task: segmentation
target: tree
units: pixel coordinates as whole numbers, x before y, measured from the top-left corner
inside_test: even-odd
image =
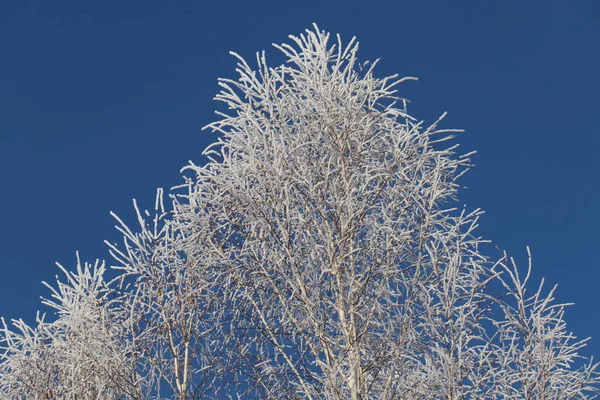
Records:
[[[12,322],[19,332],[10,331],[3,319],[3,330],[4,352],[0,366],[0,391],[4,398],[66,399],[117,398],[123,395],[132,396],[136,394],[136,367],[129,356],[129,344],[125,339],[126,318],[121,308],[120,299],[109,299],[113,292],[103,279],[105,265],[97,262],[93,265],[81,264],[78,257],[76,272],[69,272],[58,263],[65,276],[66,282],[57,281],[56,288],[46,284],[52,291],[52,300],[44,299],[43,303],[57,311],[57,319],[50,324],[38,315],[36,328],[30,328],[21,320]]]
[[[456,209],[457,180],[469,167],[469,155],[456,155],[456,145],[446,145],[456,131],[437,128],[443,117],[428,127],[408,114],[405,100],[397,96],[396,87],[410,78],[374,77],[376,63],[358,63],[358,42],[330,44],[330,35],[316,28],[277,47],[287,58],[286,64],[271,69],[263,53],[257,54],[257,72],[237,53],[239,79],[220,79],[221,92],[215,98],[227,105],[229,113],[218,113],[221,119],[205,127],[220,133],[219,140],[205,150],[208,163],[186,167],[186,183],[171,194],[172,210],[167,213],[159,190],[153,214],[135,208],[140,227],[137,233],[116,217],[124,244],[109,244],[119,276],[104,283],[103,268],[80,268],[52,291],[57,302],[45,302],[59,311],[56,323],[39,318],[35,329],[16,321],[17,334],[5,326],[3,333],[5,352],[0,361],[0,391],[6,398],[174,398],[370,399],[590,399],[598,392],[598,366],[577,353],[586,344],[568,332],[563,318],[564,304],[554,304],[554,290],[528,292],[531,261],[525,278],[508,256],[494,262],[479,250],[484,240],[475,234],[481,210]],[[49,376],[55,386],[51,394],[39,394]]]

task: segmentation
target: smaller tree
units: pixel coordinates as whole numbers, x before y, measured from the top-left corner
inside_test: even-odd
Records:
[[[59,378],[59,361],[52,346],[53,333],[50,325],[45,321],[44,316],[36,315],[36,327],[32,328],[21,319],[12,321],[14,331],[8,327],[4,319],[2,319],[1,344],[2,353],[0,367],[0,396],[9,399],[30,399],[51,400],[57,398],[60,391]]]
[[[207,258],[202,246],[198,246],[203,233],[197,231],[192,238],[178,216],[176,206],[170,217],[164,206],[163,191],[158,189],[153,212],[141,212],[134,199],[134,205],[139,231],[134,233],[119,217],[113,214],[118,223],[117,229],[124,235],[122,247],[106,242],[117,264],[113,267],[120,272],[115,290],[120,293],[120,300],[128,309],[127,337],[138,356],[139,367],[147,373],[145,379],[152,383],[154,395],[159,395],[164,392],[180,400],[203,398],[216,391],[213,384],[219,373],[219,352],[226,343],[221,337],[214,338],[222,319],[219,312],[216,283],[220,281],[216,269],[211,268],[211,260]],[[166,384],[166,391],[160,388]]]
[[[526,277],[520,276],[517,265],[512,258],[499,264],[502,275],[497,279],[505,288],[505,297],[496,300],[495,304],[498,308],[498,318],[486,317],[487,321],[493,324],[495,337],[487,338],[487,346],[482,352],[488,370],[497,372],[487,376],[492,379],[485,387],[489,387],[496,398],[535,399],[565,399],[594,398],[600,382],[598,371],[598,364],[586,359],[578,353],[589,339],[579,340],[569,331],[563,318],[565,307],[573,304],[555,304],[554,295],[557,285],[544,295],[544,279],[533,294],[528,291],[531,268],[531,257],[529,253],[529,262]]]
[[[43,299],[42,303],[54,309],[58,318],[49,324],[42,318],[37,318],[35,328],[30,328],[21,320],[12,322],[17,331],[11,331],[3,321],[4,360],[0,377],[0,392],[9,398],[70,399],[92,399],[116,397],[126,394],[133,398],[141,398],[138,388],[140,382],[136,376],[136,366],[132,359],[124,328],[125,319],[120,299],[111,297],[114,293],[104,280],[105,264],[97,261],[94,265],[82,264],[77,256],[76,272],[69,272],[62,265],[57,264],[64,274],[64,282],[58,276],[55,287],[43,282],[51,291],[51,299]]]

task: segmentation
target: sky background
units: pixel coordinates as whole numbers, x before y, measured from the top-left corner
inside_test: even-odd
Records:
[[[33,320],[41,295],[49,295],[41,281],[54,281],[55,260],[73,269],[76,249],[84,259],[109,258],[103,240],[120,241],[108,211],[114,211],[128,221],[135,220],[131,200],[135,197],[143,207],[152,207],[156,187],[170,188],[182,182],[179,170],[190,160],[202,163],[201,152],[216,136],[199,128],[213,120],[218,77],[235,77],[235,61],[227,52],[233,50],[251,60],[258,50],[268,50],[267,59],[282,61],[270,44],[286,42],[288,34],[299,34],[313,22],[333,33],[340,33],[346,42],[355,35],[361,43],[360,60],[382,59],[378,75],[418,76],[420,81],[403,84],[400,94],[411,100],[410,113],[429,122],[448,110],[444,127],[465,129],[458,139],[463,152],[477,150],[474,169],[462,178],[460,201],[470,209],[485,209],[478,233],[509,253],[525,268],[527,244],[531,247],[534,261],[534,284],[544,275],[549,285],[559,284],[558,300],[577,303],[567,314],[568,327],[580,337],[594,337],[586,353],[600,357],[600,209],[600,139],[597,118],[600,107],[600,4],[597,0],[547,1],[325,1],[61,0],[1,0],[0,5],[0,209],[3,213],[0,232],[0,316]],[[487,254],[496,259],[500,252],[491,246]]]

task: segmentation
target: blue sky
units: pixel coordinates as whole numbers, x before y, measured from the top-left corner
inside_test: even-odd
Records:
[[[462,179],[461,204],[486,210],[478,232],[526,266],[526,244],[533,250],[535,279],[545,276],[550,285],[559,283],[558,300],[577,303],[566,315],[570,327],[579,337],[594,336],[587,353],[600,356],[599,290],[600,272],[600,185],[599,128],[596,120],[600,106],[600,3],[596,1],[331,1],[288,1],[98,0],[2,0],[0,10],[0,210],[4,210],[0,235],[0,315],[8,318],[23,317],[31,322],[39,305],[39,296],[49,294],[40,281],[51,281],[57,272],[54,261],[73,268],[77,249],[85,260],[108,257],[102,240],[118,241],[109,210],[132,220],[132,197],[151,208],[156,187],[173,187],[182,181],[178,170],[190,160],[201,162],[200,151],[216,137],[199,129],[214,118],[217,76],[234,77],[235,60],[227,53],[231,49],[250,59],[256,51],[267,49],[272,59],[281,60],[269,44],[285,42],[288,34],[298,34],[313,23],[346,39],[357,36],[361,44],[361,60],[380,58],[379,76],[395,73],[419,77],[419,82],[405,83],[400,94],[413,101],[409,109],[415,117],[431,120],[448,110],[445,127],[466,129],[458,140],[464,153],[476,149],[475,168]],[[496,257],[499,251],[490,246],[489,255]]]

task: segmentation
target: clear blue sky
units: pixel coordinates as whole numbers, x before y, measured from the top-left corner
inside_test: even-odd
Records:
[[[227,54],[231,49],[249,58],[262,48],[275,55],[269,44],[285,42],[288,34],[298,34],[314,22],[346,39],[358,36],[362,60],[383,58],[378,73],[417,76],[420,82],[404,84],[401,94],[413,101],[410,109],[415,116],[429,120],[448,110],[447,127],[467,129],[459,138],[463,151],[477,150],[476,168],[463,178],[462,203],[487,210],[478,233],[510,252],[526,267],[526,244],[533,250],[535,279],[545,276],[550,284],[559,284],[559,300],[578,303],[566,314],[571,328],[579,337],[594,336],[589,352],[600,356],[600,255],[600,138],[597,120],[600,107],[600,2],[594,0],[552,1],[326,1],[60,0],[1,0],[0,7],[0,208],[3,212],[0,234],[0,316],[33,318],[41,296],[49,293],[39,282],[52,280],[57,271],[54,260],[73,268],[76,249],[88,260],[108,257],[102,240],[119,240],[109,210],[132,220],[131,198],[151,207],[156,186],[168,188],[181,183],[179,169],[190,160],[201,161],[200,152],[215,137],[199,128],[212,120],[218,76],[234,77],[235,60]]]

